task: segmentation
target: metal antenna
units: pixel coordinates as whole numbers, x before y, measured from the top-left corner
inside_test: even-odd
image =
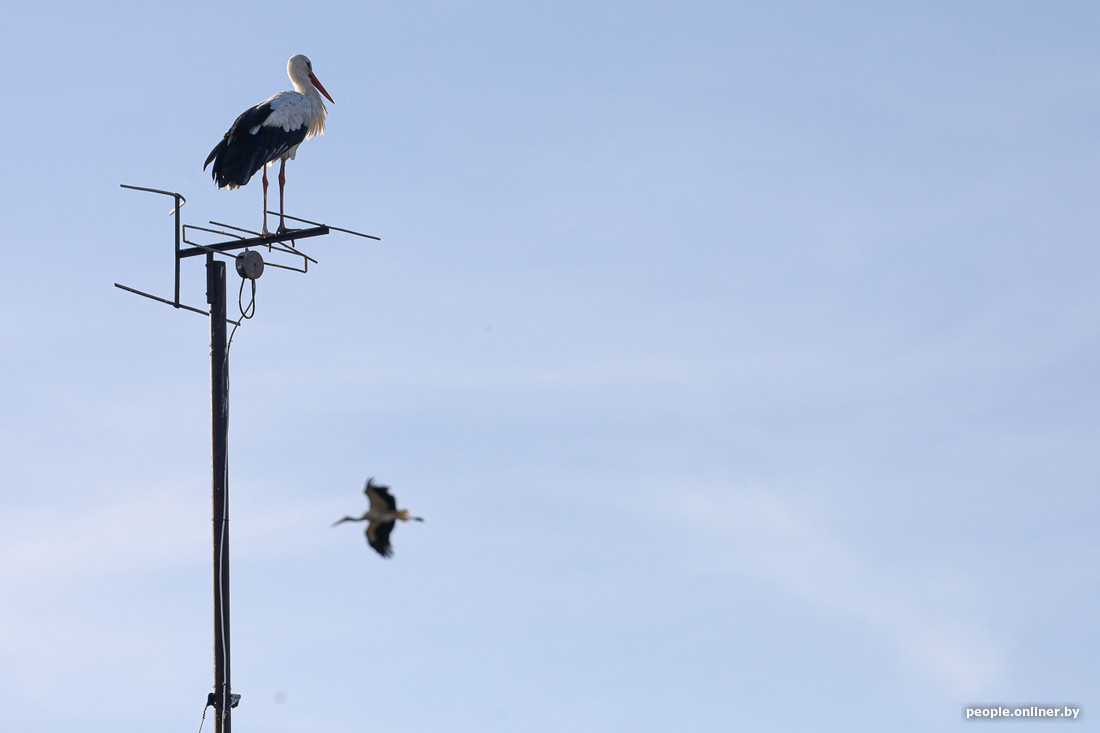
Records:
[[[262,275],[265,263],[261,254],[255,248],[266,247],[269,253],[301,260],[301,267],[270,262],[266,263],[275,267],[305,273],[309,264],[318,262],[296,248],[294,241],[329,234],[330,227],[294,217],[287,218],[313,224],[313,228],[266,236],[234,226],[210,222],[216,229],[182,224],[180,209],[187,201],[180,193],[122,184],[123,188],[174,197],[175,206],[171,213],[175,215],[174,258],[174,292],[171,300],[116,283],[117,288],[181,309],[210,316],[211,390],[211,421],[213,556],[214,689],[208,696],[207,705],[215,708],[215,733],[231,733],[231,710],[239,703],[240,695],[231,693],[230,674],[229,516],[228,477],[228,396],[229,385],[227,323],[241,324],[228,319],[226,299],[226,262],[217,258],[238,250],[244,250],[235,256],[236,269],[240,277],[254,281]],[[182,259],[205,255],[207,283],[206,287],[208,311],[180,302],[180,272]],[[201,244],[188,239],[189,230],[217,234],[231,239],[210,244]],[[374,236],[332,226],[334,230],[377,240]],[[232,230],[254,236],[244,237],[225,230]]]

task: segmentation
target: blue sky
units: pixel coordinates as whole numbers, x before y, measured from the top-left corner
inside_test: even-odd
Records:
[[[258,281],[256,317],[236,332],[231,357],[232,624],[236,730],[518,731],[941,730],[961,726],[960,707],[969,702],[1072,702],[1095,715],[1097,660],[1100,309],[1097,231],[1100,12],[1092,3],[374,3],[303,7],[300,3],[25,5],[6,10],[3,214],[8,256],[0,274],[0,329],[8,378],[0,386],[0,700],[7,726],[45,731],[197,730],[211,676],[208,322],[114,289],[114,281],[167,295],[171,286],[171,202],[118,188],[121,182],[183,192],[185,222],[259,226],[260,187],[216,191],[201,162],[242,109],[287,87],[286,58],[304,52],[333,98],[325,136],[305,143],[287,170],[287,212],[381,236],[381,244],[337,234],[302,246],[321,262],[305,276],[270,270]],[[361,484],[373,474],[427,522],[396,529],[392,561],[370,553],[357,529],[330,522],[362,508]],[[201,306],[205,276],[197,259],[184,264],[183,300]]]

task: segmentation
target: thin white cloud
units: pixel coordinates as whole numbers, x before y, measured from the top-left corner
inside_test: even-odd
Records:
[[[907,665],[933,675],[961,698],[987,686],[1001,675],[1001,661],[985,630],[959,608],[969,607],[974,598],[959,599],[966,587],[951,568],[936,568],[934,577],[920,569],[877,562],[870,550],[863,550],[835,535],[822,521],[814,519],[812,509],[763,491],[748,490],[721,495],[695,490],[680,495],[678,520],[717,539],[722,547],[713,570],[754,576],[795,598],[877,630]]]

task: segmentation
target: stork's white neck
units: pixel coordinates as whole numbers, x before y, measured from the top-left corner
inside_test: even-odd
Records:
[[[323,106],[322,96],[317,88],[313,85],[308,76],[304,77],[291,76],[291,81],[294,88],[298,92],[315,100]]]
[[[287,72],[296,92],[301,94],[308,106],[308,110],[303,110],[308,116],[308,127],[307,138],[321,134],[324,130],[327,111],[320,89],[315,84],[310,61],[304,55],[298,54],[288,59]]]

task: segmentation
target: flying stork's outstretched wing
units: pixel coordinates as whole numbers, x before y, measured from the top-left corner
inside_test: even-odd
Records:
[[[373,478],[369,478],[365,487],[364,492],[368,498],[370,503],[371,512],[396,511],[396,501],[393,496],[389,493],[389,487],[373,483]]]
[[[391,520],[386,522],[374,521],[370,521],[365,531],[366,537],[369,545],[379,553],[382,557],[387,558],[391,557],[393,552],[389,539],[391,533],[394,527],[395,522]]]

